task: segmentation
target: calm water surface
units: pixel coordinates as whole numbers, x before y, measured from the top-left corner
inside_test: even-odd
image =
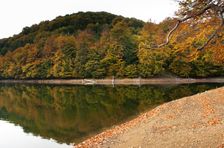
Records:
[[[105,129],[128,120],[134,117],[140,113],[151,109],[165,102],[171,101],[183,97],[188,96],[224,85],[224,84],[200,84],[178,85],[152,85],[137,87],[139,86],[118,86],[114,87],[106,86],[64,86],[42,85],[6,85],[0,84],[0,148],[10,148],[14,147],[19,148],[25,148],[29,147],[36,148],[41,148],[45,147],[50,148],[64,148],[71,147],[71,145],[82,141],[87,138]]]

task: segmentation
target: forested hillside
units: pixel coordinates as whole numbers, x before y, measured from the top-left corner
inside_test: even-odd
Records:
[[[45,21],[30,27],[25,27],[21,33],[9,38],[0,40],[0,79],[35,79],[66,78],[104,78],[113,76],[121,78],[127,78],[142,77],[146,78],[155,77],[173,76],[186,77],[207,77],[224,76],[224,31],[220,32],[204,50],[198,52],[197,48],[205,42],[208,36],[219,22],[214,19],[208,19],[202,22],[198,25],[193,25],[187,22],[182,24],[173,35],[169,45],[160,48],[152,49],[153,46],[164,42],[167,33],[175,24],[175,19],[167,19],[159,24],[150,22],[146,23],[142,21],[132,18],[126,18],[103,12],[88,12],[86,13],[80,12],[75,14],[58,17],[51,21]]]

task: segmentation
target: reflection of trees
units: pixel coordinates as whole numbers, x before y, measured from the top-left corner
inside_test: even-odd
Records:
[[[99,86],[51,86],[41,85],[37,86],[31,85],[7,85],[3,86],[0,86],[0,117],[13,123],[18,124],[23,127],[26,132],[30,132],[36,135],[39,135],[45,138],[52,138],[62,143],[73,143],[81,140],[90,134],[123,121],[128,118],[164,102],[190,95],[212,88],[214,86],[200,85],[188,85],[163,87],[159,86],[144,86],[140,87],[134,86],[116,86],[116,88]]]

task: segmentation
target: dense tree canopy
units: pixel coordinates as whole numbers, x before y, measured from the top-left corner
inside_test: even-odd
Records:
[[[133,18],[126,18],[103,12],[94,13],[90,12],[85,13],[81,12],[75,14],[58,17],[51,21],[46,21],[29,27],[25,27],[21,33],[12,37],[0,40],[0,79],[34,79],[65,78],[104,78],[113,76],[134,78],[135,77],[143,77],[145,78],[163,76],[198,77],[224,76],[224,43],[223,30],[218,31],[216,38],[208,43],[203,52],[199,52],[197,49],[205,44],[208,40],[208,38],[220,22],[219,17],[211,17],[202,21],[195,25],[191,20],[182,22],[175,30],[172,35],[167,46],[162,46],[158,49],[149,49],[149,48],[164,42],[164,36],[166,36],[178,20],[169,18],[158,24],[150,22],[146,23]]]

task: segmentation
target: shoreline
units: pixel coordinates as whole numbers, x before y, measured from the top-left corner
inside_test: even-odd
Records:
[[[204,78],[200,79],[190,78],[153,78],[149,79],[137,78],[135,79],[59,79],[39,80],[0,80],[0,84],[45,84],[67,85],[114,85],[112,86],[117,85],[144,85],[155,84],[159,85],[166,84],[184,84],[203,83],[224,83],[224,78]]]
[[[220,88],[211,90],[188,97],[181,98],[181,99],[169,102],[159,106],[147,112],[140,115],[132,120],[117,126],[113,127],[74,146],[75,148],[92,147],[100,147],[104,148],[109,147],[113,148],[120,147],[146,147],[150,145],[156,147],[220,147],[224,147],[224,87]]]

